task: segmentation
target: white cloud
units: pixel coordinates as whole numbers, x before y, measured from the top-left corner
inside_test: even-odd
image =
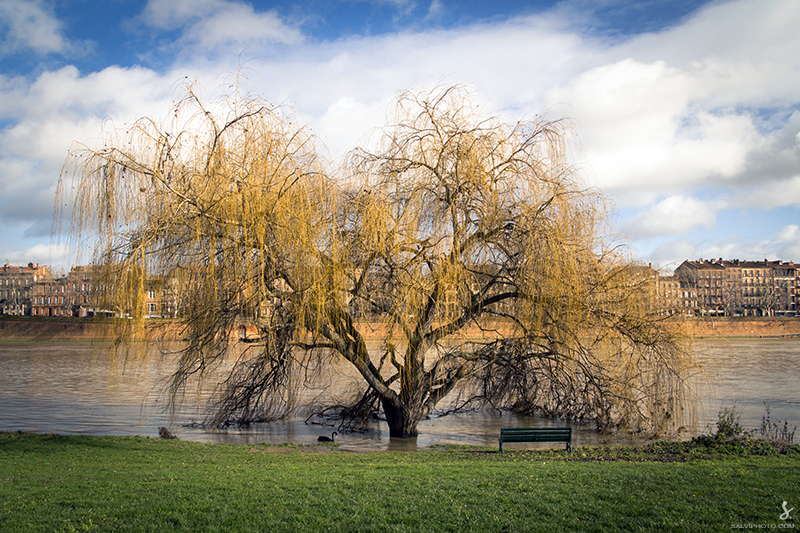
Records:
[[[737,237],[724,239],[718,242],[708,243],[700,247],[700,257],[746,258],[753,260],[781,260],[797,262],[800,257],[800,227],[794,223],[780,229],[777,233],[765,235],[763,239],[752,239],[744,240]]]
[[[78,120],[87,116],[112,117],[116,120],[126,120],[135,115],[149,114],[156,112],[149,103],[155,98],[162,101],[169,94],[177,80],[174,73],[160,75],[151,70],[140,67],[125,68],[114,66],[84,75],[76,67],[69,65],[56,70],[43,72],[31,82],[21,79],[5,79],[0,82],[0,119],[15,119],[21,123],[46,121],[54,116]],[[158,113],[165,113],[167,108],[161,108]]]
[[[646,211],[630,218],[623,222],[622,233],[633,239],[640,240],[667,235],[675,235],[684,233],[698,226],[712,227],[716,221],[716,212],[720,206],[720,202],[705,202],[690,197],[676,196],[671,196],[653,205]]]
[[[218,0],[148,0],[140,18],[151,27],[162,29],[173,29],[183,26],[189,22],[209,16],[219,9],[222,2]]]
[[[386,104],[401,89],[462,82],[484,97],[480,108],[515,121],[537,113],[553,118],[572,116],[583,139],[583,152],[602,191],[612,195],[621,209],[636,207],[640,214],[622,222],[630,236],[639,239],[681,235],[668,249],[691,257],[710,249],[689,235],[695,229],[713,227],[722,202],[697,200],[698,193],[728,199],[731,206],[764,208],[800,204],[800,112],[790,115],[800,102],[800,36],[795,27],[800,17],[800,2],[785,0],[713,2],[678,25],[661,32],[610,42],[572,30],[557,12],[453,29],[350,37],[328,42],[313,42],[273,12],[257,11],[249,3],[221,0],[149,0],[138,20],[167,37],[177,32],[180,36],[169,48],[179,58],[169,72],[160,73],[144,68],[109,67],[87,75],[72,67],[43,72],[34,79],[0,77],[0,185],[0,213],[24,211],[43,218],[45,208],[34,192],[51,188],[71,141],[97,137],[106,118],[118,125],[144,114],[163,118],[179,80],[188,75],[216,89],[220,72],[237,72],[242,50],[263,60],[246,64],[254,70],[254,89],[276,103],[290,102],[326,142],[335,158],[356,145],[372,129],[382,125]],[[20,39],[8,41],[34,49],[56,51],[66,46],[58,23],[39,2],[0,0],[0,6],[38,7],[56,40],[38,45]],[[431,16],[448,3],[432,1]],[[774,248],[780,245],[777,238],[764,238]],[[734,249],[727,240],[720,250]]]
[[[735,178],[738,189],[736,196],[736,204],[743,207],[768,208],[792,205],[800,207],[800,112],[795,111],[782,128],[771,133],[759,143],[753,145],[747,155],[745,167]]]
[[[796,101],[798,82],[800,78],[800,57],[797,53],[796,21],[800,19],[800,3],[793,0],[736,0],[711,2],[681,24],[660,33],[641,35],[620,46],[620,53],[631,54],[645,61],[661,59],[692,72],[706,90],[698,95],[704,95],[706,104],[714,106],[738,106],[745,102],[756,106],[772,105],[786,98]]]
[[[749,154],[762,148],[768,141],[757,129],[750,114],[745,112],[717,112],[696,107],[697,96],[704,91],[690,72],[670,67],[662,60],[648,65],[627,59],[620,62],[595,68],[578,77],[568,86],[551,91],[547,100],[553,105],[560,101],[570,102],[569,111],[585,133],[584,154],[597,175],[600,187],[608,193],[620,195],[628,203],[644,200],[650,202],[666,188],[688,189],[700,185],[704,187],[733,179],[745,172]],[[642,196],[641,191],[651,192]]]
[[[20,52],[26,52],[30,51],[37,54],[45,54],[54,53],[63,54],[77,52],[86,47],[85,43],[81,44],[72,42],[64,36],[62,25],[51,10],[41,0],[0,0],[0,33],[3,37],[0,41],[0,56]]]
[[[765,236],[761,239],[746,239],[738,235],[728,235],[714,241],[702,242],[693,242],[684,237],[662,243],[646,254],[645,260],[659,265],[666,270],[672,270],[685,260],[717,258],[729,259],[770,260],[797,261],[800,256],[800,226],[796,224],[790,224],[781,228],[777,233]]]
[[[0,120],[8,124],[0,133],[0,221],[5,225],[19,225],[26,228],[25,234],[30,237],[48,236],[55,198],[55,191],[61,168],[74,141],[92,144],[100,135],[103,128],[120,127],[142,115],[150,115],[159,120],[167,112],[175,75],[161,77],[148,69],[111,67],[88,75],[81,75],[76,68],[69,66],[55,71],[45,72],[27,84],[21,79],[0,78]]]
[[[571,115],[585,133],[585,153],[590,164],[598,176],[601,187],[605,189],[634,188],[643,182],[652,185],[652,180],[672,159],[671,147],[678,124],[677,118],[684,113],[687,103],[688,79],[678,71],[670,68],[663,62],[644,64],[629,59],[613,64],[596,67],[579,76],[567,86],[550,91],[547,98],[548,107],[556,106],[560,103],[569,103],[569,108],[558,108],[561,113]]]
[[[646,259],[647,262],[653,262],[661,268],[668,271],[673,270],[685,260],[699,257],[697,246],[684,237],[661,245],[651,252]]]
[[[268,66],[259,73],[266,95],[277,101],[291,100],[318,130],[330,131],[330,119],[342,102],[348,102],[379,120],[356,131],[357,124],[350,120],[342,121],[340,134],[332,134],[339,146],[353,147],[370,129],[381,126],[385,103],[400,91],[411,88],[429,87],[434,84],[450,85],[462,83],[486,96],[486,111],[502,114],[513,121],[545,111],[544,95],[551,81],[566,82],[595,52],[583,46],[580,38],[572,34],[560,32],[536,18],[524,18],[492,25],[476,25],[449,31],[409,32],[381,36],[355,37],[327,43],[310,43],[294,48],[287,53],[262,58]],[[327,122],[324,128],[320,123],[324,116]]]
[[[800,227],[796,224],[792,224],[785,227],[779,232],[778,237],[779,242],[789,242],[796,241],[800,244]]]
[[[445,15],[447,11],[447,9],[442,0],[432,0],[429,7],[428,12],[426,16],[426,20],[435,20],[439,19]]]
[[[776,257],[786,260],[791,260],[795,262],[800,262],[800,227],[796,224],[790,224],[781,229],[776,238]]]
[[[219,53],[219,47],[237,52],[245,48],[267,43],[299,44],[304,38],[300,31],[285,24],[275,12],[256,12],[249,3],[220,0],[149,0],[140,18],[151,27],[163,30],[183,29],[183,36],[179,45],[185,48],[193,48],[192,54],[198,53],[197,48],[205,52]]]
[[[734,201],[737,207],[749,208],[768,209],[776,207],[791,206],[800,207],[800,175],[780,181],[771,180],[766,175],[761,178],[753,177],[748,185],[738,190]]]
[[[763,142],[763,138],[757,132],[751,118],[747,115],[733,114],[718,115],[700,110],[686,127],[678,130],[671,156],[677,164],[673,170],[679,173],[684,172],[691,176],[693,182],[703,181],[707,184],[709,179],[730,179],[744,170],[748,152],[758,148]]]
[[[332,155],[338,156],[347,152],[355,147],[354,139],[361,141],[365,140],[362,136],[381,121],[380,106],[375,104],[360,103],[351,98],[343,97],[329,106],[324,115],[317,120],[316,132],[321,138]]]
[[[69,249],[64,245],[46,244],[38,244],[23,250],[5,252],[2,257],[4,264],[7,263],[13,265],[26,265],[29,263],[38,263],[44,265],[50,265],[55,268],[63,269],[68,268],[69,262]]]
[[[623,206],[652,202],[667,189],[686,193],[697,188],[743,186],[756,175],[762,180],[771,175],[777,161],[796,170],[788,176],[800,174],[800,156],[782,151],[775,130],[784,127],[785,114],[780,110],[795,108],[800,100],[800,41],[794,22],[800,18],[800,3],[789,0],[767,0],[763,2],[741,1],[711,3],[683,23],[658,33],[645,34],[608,47],[600,57],[600,63],[549,92],[548,103],[567,102],[569,107],[560,111],[573,116],[585,132],[585,155],[604,191],[616,195]]]
[[[296,30],[287,26],[273,13],[255,13],[250,5],[238,4],[232,4],[212,18],[205,19],[192,26],[185,34],[187,40],[209,50],[217,46],[224,45],[236,47],[251,46],[264,42],[274,42],[286,44],[295,44],[302,41],[302,34]]]

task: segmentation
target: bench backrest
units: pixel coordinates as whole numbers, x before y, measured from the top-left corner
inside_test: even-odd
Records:
[[[571,442],[572,427],[559,427],[557,428],[501,428],[501,442]]]

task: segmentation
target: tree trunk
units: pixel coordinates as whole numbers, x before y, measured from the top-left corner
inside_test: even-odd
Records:
[[[389,429],[391,438],[412,438],[418,436],[417,424],[422,417],[422,412],[421,408],[410,408],[397,401],[387,398],[382,398],[382,404]]]

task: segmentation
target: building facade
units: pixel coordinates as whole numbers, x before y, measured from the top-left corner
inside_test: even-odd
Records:
[[[800,288],[800,268],[792,262],[773,261],[701,260],[685,261],[670,276],[660,275],[649,267],[641,267],[648,277],[655,280],[659,305],[665,314],[680,314],[688,316],[767,317],[798,317],[797,299]],[[97,309],[96,289],[99,278],[93,266],[73,266],[65,276],[54,278],[47,266],[30,263],[26,266],[4,265],[0,271],[0,314],[58,317],[126,316],[143,314],[147,318],[178,318],[185,308],[187,293],[180,288],[188,282],[187,274],[177,271],[165,278],[155,277],[146,281],[141,294],[133,305],[138,311]],[[375,312],[371,308],[357,309],[354,301],[351,306],[355,316],[368,319]],[[456,306],[458,295],[452,291],[446,295],[444,303],[448,308]],[[374,288],[377,295],[392,288],[378,285]],[[268,316],[269,309],[261,309],[262,316]],[[265,300],[264,304],[268,308],[272,302]]]
[[[685,261],[675,270],[675,276],[679,281],[684,291],[692,293],[696,298],[686,308],[694,310],[698,315],[702,309],[702,314],[710,316],[724,316],[723,287],[725,269],[720,263],[709,261]]]
[[[696,294],[696,300],[690,304],[684,301],[684,314],[698,316],[797,317],[798,267],[792,262],[773,261],[705,260],[685,261],[675,270],[675,276],[679,281],[682,291],[686,294]]]
[[[73,266],[66,276],[44,279],[35,285],[32,296],[31,316],[48,317],[90,317],[95,315],[92,302],[92,296],[94,276],[91,267],[83,266]]]
[[[96,308],[98,300],[95,296],[98,278],[96,271],[92,266],[73,266],[66,276],[42,279],[33,286],[31,296],[30,315],[44,317],[66,317],[129,316],[132,310],[108,310]],[[164,316],[163,285],[159,280],[149,280],[145,285],[141,302],[141,310],[146,318],[159,318]]]
[[[773,268],[773,281],[775,289],[775,312],[777,316],[797,316],[797,304],[796,299],[800,290],[800,280],[798,279],[799,271],[797,265],[790,263],[784,263],[780,264],[775,264]]]
[[[26,266],[12,266],[6,263],[0,270],[0,314],[22,316],[31,314],[34,287],[39,283],[50,278],[50,271],[48,267],[30,263]]]
[[[675,275],[664,276],[658,275],[657,280],[658,292],[660,300],[660,306],[667,314],[671,315],[677,313],[681,313],[686,307],[684,296],[681,290],[680,281]]]

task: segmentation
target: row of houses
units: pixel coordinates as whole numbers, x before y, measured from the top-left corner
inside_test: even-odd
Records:
[[[685,261],[669,276],[648,268],[648,275],[656,281],[660,305],[666,313],[692,316],[777,316],[796,317],[800,269],[792,262],[773,261],[701,260]],[[89,317],[103,315],[122,316],[126,311],[97,309],[92,296],[97,277],[92,266],[73,266],[66,275],[53,276],[48,266],[30,263],[26,266],[4,265],[0,271],[0,314],[51,317]],[[160,280],[152,280],[144,290],[143,313],[149,317],[175,317],[180,306],[175,292]]]
[[[32,296],[37,285],[51,279],[50,267],[30,263],[26,266],[12,266],[6,263],[0,271],[0,313],[7,315],[32,315]]]
[[[124,312],[112,310],[97,309],[93,296],[97,276],[92,266],[73,266],[66,275],[53,276],[48,266],[30,263],[26,266],[12,266],[6,263],[0,270],[0,314],[22,316],[57,317],[70,317],[121,316]],[[144,310],[146,316],[155,318],[163,315],[165,306],[164,301],[164,293],[159,282],[155,279],[147,288],[145,292]]]
[[[670,311],[690,316],[767,317],[797,317],[797,298],[800,286],[798,265],[791,262],[773,261],[748,261],[716,259],[708,260],[701,259],[696,261],[685,261],[669,276],[657,276],[659,293],[664,307]]]

